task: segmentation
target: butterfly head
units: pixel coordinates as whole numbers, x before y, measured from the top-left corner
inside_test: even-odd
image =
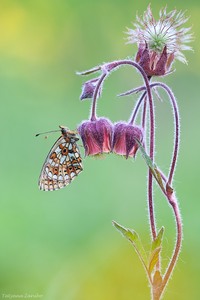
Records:
[[[78,132],[70,130],[68,127],[60,125],[59,127],[61,130],[61,134],[62,132],[63,137],[75,138],[76,141],[80,139],[77,138],[77,134]]]

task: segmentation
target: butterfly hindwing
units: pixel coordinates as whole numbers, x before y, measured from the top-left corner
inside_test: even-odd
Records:
[[[71,182],[83,169],[82,165],[82,161],[79,149],[76,143],[78,139],[75,133],[69,130],[64,127],[61,127],[62,136],[57,140],[51,149],[43,165],[39,179],[39,189],[46,191],[51,191],[56,190],[62,188],[71,183]]]

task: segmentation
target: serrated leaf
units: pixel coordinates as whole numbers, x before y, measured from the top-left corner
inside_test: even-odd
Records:
[[[161,287],[162,283],[162,278],[161,274],[159,270],[156,270],[154,275],[153,278],[153,283],[154,289],[159,289]]]
[[[112,221],[112,222],[115,227],[123,236],[129,240],[134,247],[139,257],[142,262],[145,269],[147,272],[147,255],[144,249],[141,241],[138,234],[134,230],[127,228],[126,228],[123,226],[114,221]]]
[[[149,261],[149,265],[148,269],[150,275],[151,274],[153,270],[159,259],[159,254],[161,250],[161,247],[159,247],[155,249],[151,254]]]
[[[163,237],[164,231],[164,227],[161,227],[161,228],[158,233],[156,239],[152,241],[151,251],[154,251],[156,248],[161,247]]]

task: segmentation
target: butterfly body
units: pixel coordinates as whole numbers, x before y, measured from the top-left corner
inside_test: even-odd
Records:
[[[39,188],[44,191],[51,191],[60,189],[71,183],[71,182],[83,169],[82,164],[82,160],[79,149],[76,143],[79,139],[77,138],[76,133],[63,126],[60,126],[61,132],[62,134],[55,143],[51,149],[43,165],[39,179]]]

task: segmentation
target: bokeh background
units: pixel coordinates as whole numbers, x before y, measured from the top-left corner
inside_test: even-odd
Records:
[[[144,244],[148,249],[149,241],[149,233],[146,200],[146,166],[139,153],[136,160],[128,160],[112,155],[108,156],[104,159],[84,159],[84,172],[68,187],[60,191],[45,193],[38,190],[37,182],[41,167],[50,148],[60,134],[51,134],[47,140],[42,137],[35,138],[35,133],[55,129],[61,124],[74,129],[82,120],[87,119],[90,108],[90,101],[81,102],[79,98],[82,84],[85,78],[78,77],[75,72],[87,69],[106,61],[134,56],[136,49],[133,45],[125,45],[125,32],[134,20],[136,13],[142,14],[149,1],[118,0],[84,1],[72,0],[0,0],[0,51],[1,139],[0,158],[1,162],[0,257],[0,298],[5,299],[6,295],[18,295],[18,299],[33,297],[44,300],[107,300],[150,299],[145,273],[132,247],[113,227],[111,223],[112,219],[139,232]],[[199,25],[200,5],[198,0],[184,1],[175,1],[167,0],[168,10],[175,8],[185,10],[191,16],[187,26],[192,25],[195,35],[194,52],[185,53],[189,62],[188,66],[178,62],[174,65],[176,72],[163,79],[173,90],[177,97],[181,116],[181,147],[175,181],[175,186],[180,203],[184,226],[183,250],[164,299],[187,300],[200,298],[199,274],[200,270],[199,258],[200,244],[199,232],[200,228],[199,163],[200,144],[199,139],[199,86],[200,78]],[[115,95],[142,83],[136,71],[126,68],[122,68],[109,77],[105,84],[104,92],[98,106],[98,114],[109,117],[113,121],[128,119],[136,98],[133,96],[120,99]],[[163,103],[155,98],[157,118],[157,140],[156,147],[158,164],[166,171],[169,164],[173,135],[173,120],[169,103],[164,97]],[[174,223],[171,210],[157,187],[155,187],[157,221],[158,227],[165,226],[164,247],[164,266],[168,262],[175,238]],[[166,1],[150,1],[153,12],[157,16],[160,8],[166,5]]]

